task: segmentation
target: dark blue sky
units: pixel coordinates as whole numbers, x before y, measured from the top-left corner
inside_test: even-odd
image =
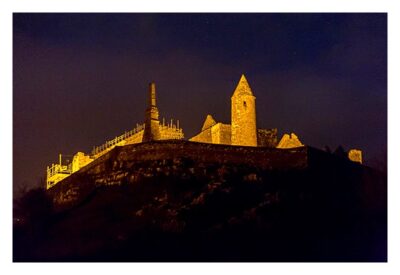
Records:
[[[295,14],[13,14],[13,69],[14,181],[16,186],[37,184],[47,165],[57,161],[58,153],[72,154],[78,151],[89,152],[94,145],[99,145],[143,121],[147,86],[150,81],[156,81],[159,108],[161,116],[180,120],[187,139],[199,131],[207,114],[212,114],[217,121],[230,123],[230,97],[242,73],[246,75],[256,97],[258,127],[277,128],[280,136],[286,132],[295,132],[305,144],[321,148],[328,144],[333,149],[339,146],[363,149],[367,164],[385,159],[387,135],[387,14]]]

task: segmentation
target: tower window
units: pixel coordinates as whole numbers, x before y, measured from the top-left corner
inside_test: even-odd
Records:
[[[246,100],[245,102],[244,100],[243,105],[246,109],[247,105]]]

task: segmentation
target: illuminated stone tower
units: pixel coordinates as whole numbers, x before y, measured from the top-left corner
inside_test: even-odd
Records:
[[[159,140],[160,138],[160,131],[159,114],[158,109],[156,105],[156,90],[155,83],[150,83],[149,86],[148,105],[145,112],[145,127],[143,135],[143,142],[155,140]]]
[[[257,146],[257,135],[256,116],[255,97],[252,92],[250,87],[244,75],[242,75],[236,88],[231,98],[231,145],[252,146]]]

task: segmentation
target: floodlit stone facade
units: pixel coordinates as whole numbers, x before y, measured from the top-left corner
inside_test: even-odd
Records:
[[[218,123],[211,127],[211,133],[212,139],[211,143],[218,144],[224,144],[229,145],[231,141],[231,125],[228,124]]]
[[[207,115],[207,116],[204,123],[203,124],[201,131],[199,134],[189,139],[191,141],[207,143],[212,143],[213,138],[212,137],[212,127],[217,124],[213,117],[211,115]]]
[[[231,145],[252,146],[257,146],[257,137],[256,114],[255,98],[249,85],[244,75],[242,75],[236,88],[231,99]]]
[[[207,115],[200,133],[189,139],[191,141],[197,142],[218,144],[260,147],[275,147],[277,144],[277,129],[257,129],[255,97],[245,76],[242,75],[236,88],[231,98],[231,124],[217,123],[211,115]]]
[[[293,133],[289,134],[284,134],[279,143],[277,146],[277,148],[286,149],[290,148],[294,148],[304,146],[300,141],[297,136]]]
[[[60,156],[60,162],[47,167],[47,173],[46,188],[48,189],[52,187],[56,184],[70,175],[76,172],[94,160],[102,156],[117,146],[121,146],[156,140],[183,139],[184,135],[182,128],[179,127],[179,120],[175,125],[172,119],[170,124],[165,124],[164,120],[160,124],[159,117],[159,112],[156,103],[156,88],[155,83],[150,83],[149,86],[147,107],[145,113],[145,124],[137,124],[134,129],[114,138],[114,139],[107,141],[102,145],[93,148],[91,154],[86,154],[82,152],[79,152],[75,154],[71,163],[65,164],[61,164],[61,153]]]
[[[189,140],[193,142],[215,144],[240,146],[255,147],[265,147],[283,149],[302,147],[304,146],[295,133],[284,134],[278,144],[278,132],[276,128],[270,129],[258,129],[256,115],[256,99],[245,76],[242,75],[235,89],[231,98],[231,124],[226,124],[221,122],[217,122],[211,115],[207,115],[200,132]],[[156,87],[155,83],[149,83],[147,106],[145,112],[144,124],[137,124],[135,128],[118,136],[111,140],[107,141],[101,146],[94,147],[90,154],[79,152],[73,156],[72,162],[68,163],[62,163],[60,153],[60,162],[47,167],[47,189],[52,187],[62,180],[86,166],[116,147],[146,142],[161,140],[179,140],[184,138],[183,130],[179,125],[179,119],[175,124],[172,119],[171,122],[166,124],[164,119],[160,123],[159,116],[159,111],[156,102]],[[352,149],[348,153],[348,158],[355,162],[362,163],[362,154],[361,150]],[[246,150],[259,150],[255,148],[246,148]],[[239,149],[231,146],[229,150]]]
[[[206,119],[203,125],[202,130],[199,134],[191,138],[190,141],[206,143],[222,144],[229,145],[231,144],[231,125],[227,124],[219,123],[216,122],[211,115],[207,115]]]
[[[159,114],[158,109],[156,105],[156,92],[155,83],[151,83],[150,82],[149,87],[148,106],[147,106],[145,118],[145,127],[143,137],[143,142],[144,142],[155,140],[159,140],[160,138],[160,129]]]
[[[351,161],[360,163],[361,165],[362,163],[362,151],[357,149],[350,149],[348,153],[348,157]]]
[[[74,156],[72,162],[72,173],[76,172],[77,171],[88,164],[93,161],[93,158],[89,155],[84,154],[86,153],[81,152],[77,152]]]
[[[59,182],[67,177],[72,173],[71,168],[69,165],[64,165],[60,163],[58,164],[51,164],[53,165],[47,167],[46,189],[48,189],[52,187]]]

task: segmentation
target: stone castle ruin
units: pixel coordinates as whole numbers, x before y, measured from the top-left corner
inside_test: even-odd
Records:
[[[63,164],[62,155],[60,154],[58,163],[47,167],[47,173],[46,188],[49,189],[59,182],[108,152],[117,146],[121,146],[156,140],[184,139],[183,129],[179,125],[179,119],[175,124],[172,119],[169,124],[165,124],[165,118],[161,123],[159,120],[159,113],[156,104],[156,88],[155,83],[150,83],[149,86],[147,107],[145,113],[145,120],[144,124],[137,124],[135,128],[109,141],[107,141],[102,145],[93,148],[92,152],[88,154],[81,152],[76,153],[73,157],[71,162]]]
[[[283,135],[279,142],[277,129],[258,129],[256,118],[256,99],[245,76],[242,75],[236,88],[231,98],[231,124],[225,124],[221,122],[216,122],[214,118],[209,114],[207,115],[200,132],[188,140],[195,143],[217,144],[233,146],[258,147],[284,149],[302,147],[304,146],[295,133]],[[164,119],[160,123],[159,116],[159,112],[156,102],[156,87],[154,82],[149,84],[147,107],[145,111],[145,119],[143,124],[137,124],[135,128],[118,136],[111,140],[107,141],[102,145],[93,148],[92,152],[88,154],[81,152],[76,153],[70,162],[66,163],[59,154],[59,163],[53,164],[47,167],[47,173],[46,188],[49,189],[64,179],[110,151],[117,146],[123,146],[127,145],[160,140],[182,140],[184,137],[183,129],[179,126],[179,120],[174,124],[173,120],[167,125]],[[356,162],[362,163],[362,154],[361,150],[351,149],[348,154],[349,159]]]
[[[200,133],[190,139],[190,141],[207,143],[231,145],[267,147],[276,147],[278,143],[277,136],[277,129],[258,129],[256,121],[256,99],[245,76],[242,75],[236,88],[231,98],[231,124],[217,123],[211,115],[207,115]],[[300,143],[292,147],[288,146],[284,148],[288,148],[299,147],[304,145]]]

